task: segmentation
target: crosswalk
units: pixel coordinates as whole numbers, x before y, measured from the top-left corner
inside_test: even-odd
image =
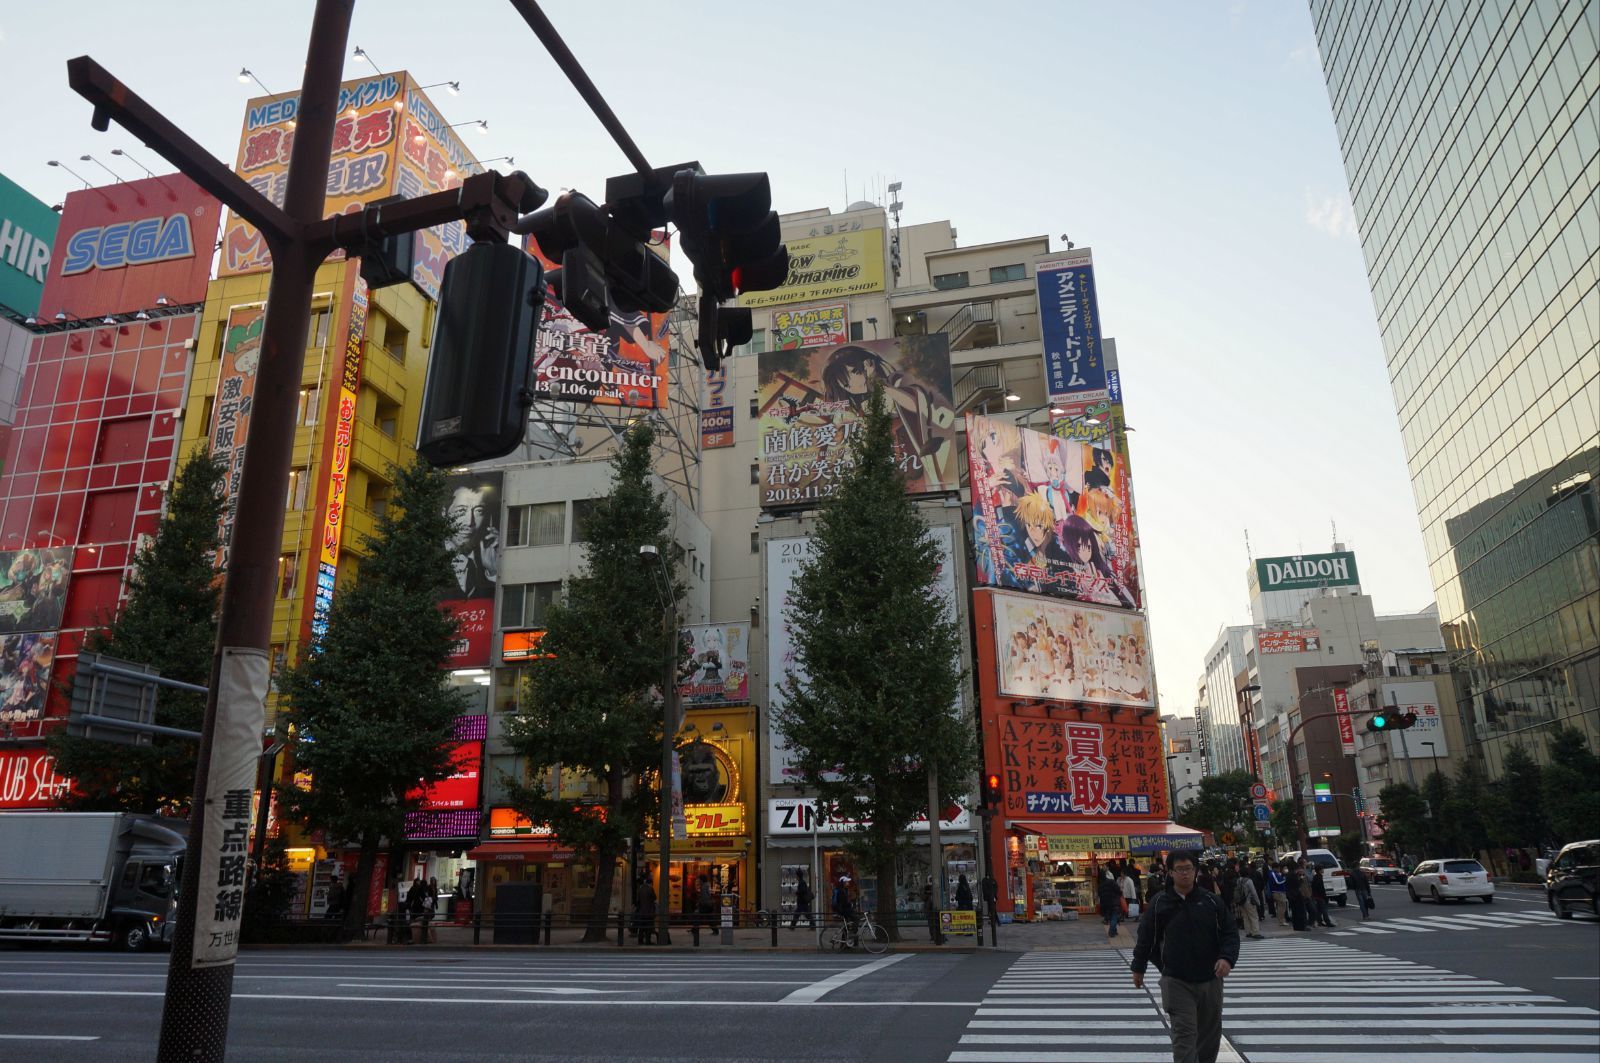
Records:
[[[1553,912],[1536,910],[1494,912],[1450,910],[1446,912],[1377,918],[1365,922],[1343,921],[1340,929],[1328,931],[1326,936],[1337,937],[1407,933],[1424,933],[1524,927],[1560,926],[1560,920]]]
[[[1460,1063],[1492,1056],[1495,1063],[1553,1063],[1595,1059],[1600,1052],[1600,1012],[1514,986],[1317,940],[1298,938],[1246,943],[1239,968],[1225,981],[1224,1044],[1219,1059],[1236,1063],[1348,1063],[1353,1057],[1404,1058],[1416,1052],[1431,1063]],[[1091,952],[1023,954],[987,992],[950,1059],[951,1063],[1165,1063],[1173,1057],[1152,969],[1146,991],[1132,988],[1126,950]]]

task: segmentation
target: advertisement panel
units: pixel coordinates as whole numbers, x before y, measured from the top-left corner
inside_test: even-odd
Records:
[[[389,196],[394,188],[396,146],[400,133],[405,74],[390,73],[344,82],[340,88],[323,216],[347,213],[372,200]],[[282,207],[286,191],[288,166],[300,104],[298,91],[248,100],[234,171],[271,202]],[[260,232],[231,212],[223,235],[218,277],[261,272],[270,268],[270,255]],[[329,261],[345,258],[342,249],[329,256]]]
[[[1128,471],[1104,432],[1089,440],[1042,434],[978,414],[967,414],[978,582],[1100,604],[1137,608],[1141,602]]]
[[[768,346],[776,350],[787,350],[818,346],[832,346],[848,343],[849,335],[846,303],[776,311],[771,316],[771,341]]]
[[[1262,654],[1269,654],[1316,651],[1320,650],[1320,632],[1316,629],[1260,630],[1255,635],[1258,652]]]
[[[855,831],[863,822],[835,813],[825,816],[818,814],[815,799],[808,797],[768,798],[767,831],[770,835],[834,835]],[[951,805],[941,810],[940,831],[972,830],[972,816],[968,810],[957,805]],[[919,814],[905,829],[912,832],[926,832],[928,828],[928,816]]]
[[[884,228],[841,231],[813,237],[784,237],[789,255],[789,271],[785,282],[774,290],[741,294],[738,306],[754,309],[839,299],[870,292],[883,291],[885,284],[884,257]]]
[[[702,450],[727,448],[734,445],[734,413],[726,365],[722,365],[715,371],[705,374],[700,419]]]
[[[41,719],[45,709],[57,640],[56,632],[9,633],[0,637],[0,727]]]
[[[56,808],[71,788],[71,780],[57,773],[54,756],[42,747],[0,749],[0,810]]]
[[[1106,369],[1101,349],[1101,336],[1091,251],[1085,248],[1062,253],[1038,262],[1035,267],[1047,393],[1053,398],[1107,390]]]
[[[454,529],[446,545],[451,558],[455,585],[441,604],[458,622],[457,641],[445,666],[449,668],[483,667],[489,665],[494,602],[497,593],[503,472],[466,472],[449,478],[450,498],[447,511]]]
[[[1353,552],[1344,551],[1333,553],[1266,558],[1257,559],[1255,569],[1257,585],[1261,593],[1359,585],[1359,578]]]
[[[744,705],[749,703],[749,661],[748,648],[750,627],[748,623],[685,627],[680,635],[688,645],[688,657],[680,667],[678,694],[681,705],[687,708],[726,705]]]
[[[1143,615],[1092,608],[1029,596],[999,593],[993,595],[995,648],[999,693],[1019,697],[1096,703],[1135,708],[1155,708],[1150,665],[1148,627]]]
[[[1442,719],[1438,696],[1433,681],[1396,684],[1385,684],[1383,690],[1384,706],[1392,712],[1396,706],[1402,713],[1408,710],[1417,713],[1417,723],[1409,729],[1392,731],[1388,736],[1391,757],[1431,758],[1448,756],[1450,752]],[[1432,743],[1431,747],[1422,743]]]
[[[1350,707],[1347,689],[1337,687],[1331,691],[1343,755],[1353,755],[1357,752],[1355,733]]]
[[[211,451],[225,466],[224,492],[225,500],[219,533],[219,547],[216,566],[219,570],[227,568],[232,532],[236,517],[238,488],[244,465],[247,437],[260,358],[265,314],[264,304],[231,307],[224,326],[217,392],[210,431]]]
[[[0,303],[21,318],[36,314],[40,306],[40,300],[60,219],[54,211],[0,173]]]
[[[314,591],[311,631],[313,640],[319,639],[326,633],[335,588],[348,486],[354,429],[360,385],[368,304],[367,284],[352,267],[347,273],[350,312],[346,326],[337,397],[330,425],[331,445],[325,448],[326,471],[320,499],[318,522],[318,568]]]
[[[72,547],[61,546],[0,552],[0,634],[59,630],[72,566]]]
[[[451,774],[414,792],[419,801],[419,811],[467,810],[479,808],[480,798],[480,779],[484,745],[482,741],[456,743],[450,754]]]
[[[941,333],[832,347],[766,352],[759,355],[760,506],[767,508],[811,505],[834,494],[839,476],[851,466],[850,446],[862,423],[864,409],[875,384],[881,384],[895,423],[895,456],[910,494],[957,491],[959,474],[947,336]]]
[[[1061,720],[1022,714],[1008,706],[1000,710],[997,735],[1005,818],[1045,816],[1055,819],[1128,819],[1165,821],[1169,813],[1158,727],[1153,723]]]

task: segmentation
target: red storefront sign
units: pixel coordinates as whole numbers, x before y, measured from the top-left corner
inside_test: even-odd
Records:
[[[480,778],[484,744],[480,740],[456,744],[451,753],[451,774],[422,789],[419,808],[424,811],[455,810],[470,810],[479,808]]]
[[[1350,713],[1347,689],[1342,688],[1334,688],[1333,697],[1342,750],[1345,755],[1352,755],[1356,753],[1356,742],[1353,721]]]
[[[55,771],[55,759],[45,748],[0,749],[0,809],[47,809],[59,807],[61,800],[71,788],[71,781]]]

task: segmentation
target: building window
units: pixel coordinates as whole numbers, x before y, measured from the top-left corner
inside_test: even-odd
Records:
[[[970,284],[968,271],[959,272],[932,276],[932,282],[935,289],[944,290],[966,287]]]
[[[555,581],[527,584],[508,585],[502,588],[501,607],[501,628],[506,629],[540,627],[545,624],[549,608],[560,596],[561,582]]]
[[[585,527],[599,500],[595,499],[573,499],[572,504],[572,530],[571,543],[582,543],[588,541],[585,534]]]
[[[753,420],[759,418],[759,398],[752,398],[750,401],[750,416]]]
[[[1001,283],[1011,281],[1024,280],[1026,276],[1024,264],[1019,263],[990,268],[989,275],[990,283]]]
[[[319,423],[320,409],[320,384],[315,384],[300,389],[297,407],[296,424],[300,426],[314,426]]]
[[[760,548],[759,531],[752,531],[750,534],[750,552],[753,554],[758,554]]]
[[[401,409],[399,404],[384,394],[375,390],[374,422],[379,431],[391,438],[396,437]]]
[[[759,485],[760,481],[759,466],[758,462],[750,464],[750,483],[753,485]]]
[[[508,507],[507,547],[560,545],[564,540],[566,507],[564,501]]]
[[[404,364],[406,354],[407,332],[394,323],[390,321],[385,332],[384,347],[388,354],[399,363]]]
[[[313,349],[318,349],[327,345],[332,314],[331,306],[312,309],[308,330],[307,347]]]
[[[298,570],[298,559],[296,554],[281,555],[278,564],[278,598],[288,599],[294,596]]]
[[[365,499],[365,508],[376,517],[383,517],[387,511],[387,505],[391,491],[391,485],[384,481],[373,478],[368,481]]]
[[[302,510],[306,507],[309,477],[307,469],[301,468],[291,469],[289,476],[286,503],[286,509],[293,511]]]
[[[858,321],[849,323],[849,339],[853,342],[859,342],[863,340],[864,334],[864,328],[861,322]]]

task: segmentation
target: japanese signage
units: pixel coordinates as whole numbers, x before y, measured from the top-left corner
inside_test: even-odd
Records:
[[[734,836],[746,834],[747,830],[745,807],[742,803],[696,804],[685,805],[685,829],[688,837],[719,836]]]
[[[501,660],[507,663],[533,659],[549,659],[555,655],[540,652],[539,647],[546,632],[542,630],[511,631],[503,632],[501,638]]]
[[[704,396],[700,413],[701,450],[726,448],[734,445],[734,413],[729,392],[728,368],[724,365],[704,376]]]
[[[50,208],[4,176],[0,174],[0,304],[10,309],[20,318],[35,314],[39,308],[41,295],[51,257],[52,246],[60,219]]]
[[[976,937],[978,932],[977,913],[972,910],[941,910],[939,914],[941,933],[946,936],[959,936]]]
[[[687,642],[688,658],[680,664],[678,693],[680,704],[686,707],[747,704],[749,700],[749,625],[744,623],[696,626],[683,629],[682,638]]]
[[[0,633],[52,631],[60,628],[67,588],[71,573],[73,549],[65,546],[0,552]]]
[[[1129,838],[1125,835],[1110,835],[1092,834],[1090,835],[1050,835],[1043,838],[1046,850],[1053,854],[1065,851],[1075,851],[1087,853],[1124,853],[1129,851]]]
[[[1338,687],[1333,690],[1332,695],[1343,755],[1354,755],[1357,751],[1355,733],[1350,710],[1348,692],[1346,688]]]
[[[843,298],[884,289],[884,229],[880,227],[853,229],[846,223],[827,234],[797,238],[786,236],[785,241],[789,254],[789,273],[784,283],[774,290],[746,293],[739,297],[738,306],[756,309]]]
[[[553,829],[547,824],[537,824],[509,806],[495,806],[490,809],[488,830],[490,839],[502,839],[523,837],[534,838],[551,838],[554,834]]]
[[[1269,654],[1318,651],[1320,647],[1320,632],[1316,629],[1292,629],[1282,630],[1258,631],[1255,636],[1258,653]]]
[[[249,422],[260,359],[265,310],[263,303],[232,308],[224,324],[218,388],[210,431],[211,453],[225,466],[224,483],[225,504],[220,526],[217,568],[226,569],[231,545],[231,535],[236,517],[238,488],[244,465]]]
[[[40,303],[40,317],[63,311],[75,318],[129,312],[154,306],[163,295],[173,304],[197,303],[204,299],[221,208],[219,203],[181,173],[72,192],[66,198]]]
[[[44,712],[50,688],[50,680],[56,648],[57,636],[55,632],[8,633],[0,637],[0,727],[40,719]]]
[[[1024,715],[1008,707],[999,714],[996,736],[1006,818],[1041,816],[1065,819],[1126,818],[1165,820],[1169,811],[1158,729],[1155,724],[1050,719],[1043,716]]]
[[[819,815],[814,798],[770,798],[768,802],[767,832],[772,835],[840,834],[858,830],[863,823],[835,813],[827,816]],[[970,811],[953,804],[940,811],[940,831],[973,829]],[[925,832],[929,829],[926,815],[919,815],[906,829],[913,832]]]
[[[1154,707],[1147,622],[1142,615],[1089,608],[1040,598],[997,593],[992,596],[994,611],[994,639],[999,693],[1006,695],[1134,707]]]
[[[484,747],[483,741],[460,742],[452,748],[450,756],[450,774],[425,786],[413,794],[419,802],[418,808],[423,811],[460,810],[478,809],[480,799],[480,778]]]
[[[1359,579],[1353,552],[1345,552],[1257,559],[1255,566],[1256,585],[1262,593],[1277,591],[1359,585]]]
[[[458,620],[456,642],[445,666],[451,668],[483,667],[489,663],[494,602],[497,591],[500,542],[499,526],[503,477],[501,472],[466,473],[451,477],[448,512],[453,528],[446,546],[451,561],[454,583],[441,606]]]
[[[1169,851],[1189,850],[1198,851],[1204,849],[1204,839],[1200,833],[1183,833],[1179,834],[1128,835],[1129,852],[1136,854],[1149,854],[1164,850]]]
[[[846,304],[829,305],[776,311],[771,315],[771,340],[769,347],[776,350],[787,350],[818,346],[833,346],[849,342]]]
[[[1412,728],[1392,731],[1388,734],[1391,757],[1443,758],[1450,754],[1434,681],[1386,684],[1383,689],[1385,711],[1416,712],[1417,722]]]
[[[348,320],[337,398],[331,425],[331,446],[327,448],[327,470],[318,527],[319,559],[314,595],[311,629],[313,641],[319,639],[326,633],[335,588],[344,513],[348,504],[347,496],[368,309],[368,288],[353,267],[346,272],[351,283]]]
[[[397,115],[401,130],[395,168],[393,193],[408,199],[457,187],[478,167],[478,162],[411,77],[405,77],[403,120]],[[463,221],[456,220],[417,233],[412,279],[431,299],[438,299],[445,263],[471,246]],[[351,144],[356,142],[355,119],[351,132]],[[341,142],[336,130],[335,147]],[[334,176],[330,171],[330,187]]]
[[[986,585],[1012,588],[1101,604],[1138,608],[1140,596],[1129,479],[1125,460],[1110,444],[1110,436],[1102,433],[1097,440],[1082,440],[1038,433],[980,415],[967,415],[978,582]]]
[[[1035,266],[1047,392],[1053,398],[1107,390],[1091,251],[1078,249],[1038,261]]]
[[[71,781],[56,772],[54,756],[42,747],[0,749],[0,809],[58,808],[62,799],[71,789]]]
[[[1331,784],[1324,782],[1318,782],[1313,785],[1314,795],[1314,799],[1316,803],[1331,803],[1333,799]]]
[[[959,486],[947,336],[940,333],[834,347],[765,352],[759,356],[759,421],[760,504],[764,509],[814,505],[834,493],[838,480],[852,463],[851,443],[862,427],[865,408],[875,385],[881,384],[894,422],[896,463],[911,494],[953,491]]]

